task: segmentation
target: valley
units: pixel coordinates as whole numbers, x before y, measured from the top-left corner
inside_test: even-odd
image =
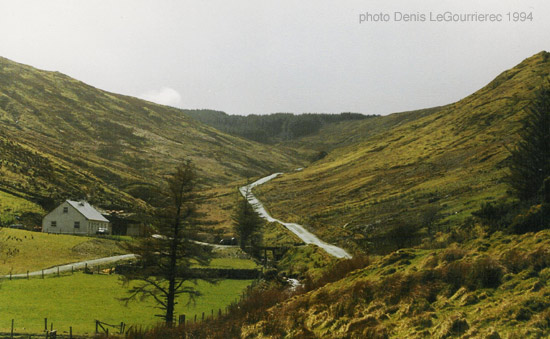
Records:
[[[328,128],[315,137],[307,137],[303,144],[308,145],[333,138],[344,145],[329,152],[326,157],[309,165],[299,172],[295,172],[274,180],[258,188],[256,194],[275,217],[282,214],[289,221],[307,225],[325,240],[336,242],[348,248],[368,248],[369,237],[383,237],[386,232],[408,220],[421,224],[427,224],[423,219],[436,219],[430,232],[445,230],[466,220],[483,203],[506,199],[507,185],[503,179],[507,172],[508,151],[516,141],[526,106],[532,98],[532,90],[541,86],[550,71],[547,54],[543,52],[529,58],[514,68],[504,72],[482,89],[458,102],[441,108],[409,113],[399,113],[354,123],[353,134],[344,133],[350,126],[346,123],[336,124],[334,132]],[[377,120],[387,119],[389,128],[380,133],[375,132],[380,124]],[[354,136],[358,142],[342,141],[348,135]]]
[[[39,333],[43,317],[83,335],[92,335],[93,320],[136,325],[130,337],[169,335],[193,338],[426,338],[473,337],[493,338],[544,337],[550,335],[550,246],[549,181],[545,176],[532,197],[518,198],[510,183],[515,147],[524,139],[525,119],[532,117],[533,103],[549,106],[540,97],[550,78],[550,53],[541,51],[502,73],[476,92],[448,105],[381,116],[346,113],[324,116],[320,114],[298,115],[280,113],[266,116],[234,117],[214,110],[183,110],[97,89],[60,73],[43,71],[0,57],[0,273],[3,277],[0,302],[7,306],[0,315],[0,331],[8,333],[7,319],[17,319],[19,333]],[[180,286],[197,304],[187,304],[185,296],[175,305],[176,315],[212,314],[207,324],[197,321],[166,329],[156,321],[153,299],[125,306],[119,299],[130,290],[143,288],[137,281],[122,279],[149,268],[169,257],[169,243],[180,236],[187,252],[202,251],[211,256],[210,262],[179,256],[186,269],[172,275],[190,279]],[[118,223],[139,223],[146,231],[139,237],[113,235],[92,237],[30,232],[41,224],[42,217],[65,199],[86,199]],[[71,270],[57,276],[26,278],[26,272],[110,256],[132,256],[130,271],[89,275]],[[176,187],[175,167],[187,163],[196,173],[195,191],[182,193],[187,205],[169,209]],[[242,243],[235,225],[242,196],[260,218],[247,243]],[[262,277],[255,280],[218,277],[210,285],[208,276],[190,276],[192,268],[260,272]],[[189,219],[172,218],[175,210],[188,212]],[[130,250],[141,247],[151,251],[141,257]],[[540,172],[545,172],[550,159],[541,159]],[[6,280],[10,273],[21,274],[23,279]],[[168,284],[153,282],[164,294]],[[146,283],[163,276],[154,271]],[[103,303],[109,304],[109,313],[100,313]],[[38,299],[32,310],[26,305]],[[28,230],[8,228],[15,224]],[[46,293],[60,297],[54,302]],[[548,137],[542,132],[542,146]],[[176,231],[165,230],[172,223]]]

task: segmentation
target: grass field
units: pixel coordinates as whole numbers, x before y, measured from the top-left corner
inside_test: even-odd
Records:
[[[119,242],[112,240],[97,238],[78,236],[49,234],[4,228],[0,230],[0,275],[9,274],[11,270],[12,274],[25,273],[27,270],[34,271],[54,266],[90,259],[112,256],[126,253],[118,246]]]
[[[15,319],[15,331],[19,333],[38,333],[44,330],[44,317],[48,319],[59,333],[68,332],[71,325],[74,333],[83,334],[91,334],[95,332],[95,319],[111,324],[119,324],[124,321],[129,326],[133,324],[149,326],[154,324],[160,319],[154,316],[160,312],[150,300],[131,303],[127,306],[116,298],[124,297],[126,290],[121,284],[117,275],[88,275],[79,272],[73,275],[63,275],[59,277],[48,277],[44,279],[37,278],[28,280],[5,280],[1,281],[0,298],[1,311],[0,316],[0,332],[8,332],[11,325],[11,319]],[[224,280],[214,285],[198,280],[197,288],[204,294],[193,304],[187,305],[186,297],[182,296],[176,308],[176,314],[186,314],[187,319],[192,319],[196,313],[199,319],[204,311],[208,316],[213,309],[216,315],[218,310],[223,309],[233,301],[239,298],[242,292],[251,284],[251,280]]]

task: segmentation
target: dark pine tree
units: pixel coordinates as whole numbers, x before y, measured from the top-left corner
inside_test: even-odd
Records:
[[[249,203],[247,199],[243,197],[237,204],[233,217],[234,230],[239,238],[240,247],[244,250],[248,247],[251,247],[253,251],[258,246],[261,244],[261,228],[263,224],[263,219],[254,211],[253,206]],[[248,190],[244,193],[248,195]]]
[[[542,193],[542,189],[545,179],[550,178],[550,80],[548,84],[537,91],[536,96],[532,103],[527,108],[527,114],[523,123],[523,127],[520,132],[520,140],[511,152],[508,181],[517,197],[522,200],[530,200],[538,197],[539,193]]]
[[[123,273],[125,284],[137,281],[129,290],[129,295],[122,300],[128,301],[152,297],[163,312],[162,316],[168,326],[172,326],[174,319],[174,310],[178,295],[187,294],[191,300],[200,295],[199,291],[185,282],[194,280],[190,272],[191,264],[196,263],[207,265],[210,259],[210,253],[209,249],[192,241],[196,223],[195,176],[195,170],[191,162],[187,161],[178,166],[175,172],[166,178],[164,187],[159,190],[158,199],[155,203],[157,207],[151,231],[151,236],[145,237],[136,242],[132,242],[127,245],[127,249],[138,256],[137,268]]]

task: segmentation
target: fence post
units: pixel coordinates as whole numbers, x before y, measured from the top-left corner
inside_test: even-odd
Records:
[[[59,265],[57,268],[57,276],[59,277],[60,272]]]
[[[100,321],[96,320],[96,326],[95,333],[98,334],[98,322]]]
[[[29,280],[29,272],[27,269],[27,280]]]
[[[120,334],[123,334],[124,332],[124,322],[121,322],[120,325]]]
[[[45,327],[44,331],[47,331],[47,318],[44,318],[44,321]]]
[[[69,337],[70,339],[74,338],[72,336],[72,326],[70,326]]]
[[[196,324],[197,320],[197,316],[195,313],[194,317],[194,321]]]
[[[44,279],[44,269],[42,269],[42,279]]]
[[[11,322],[11,338],[13,338],[14,332],[14,319],[12,319]]]

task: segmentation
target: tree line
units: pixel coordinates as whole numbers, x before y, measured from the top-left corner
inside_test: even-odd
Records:
[[[239,136],[259,142],[270,144],[294,139],[316,133],[326,124],[336,123],[344,121],[364,119],[375,116],[356,113],[324,114],[310,113],[296,115],[291,113],[278,113],[266,115],[251,115],[245,116],[233,115],[229,115],[223,112],[210,110],[184,110],[185,114],[203,123],[211,126],[219,130],[230,134]]]

